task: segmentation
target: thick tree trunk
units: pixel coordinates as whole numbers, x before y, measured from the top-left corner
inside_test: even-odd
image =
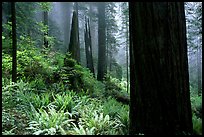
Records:
[[[77,46],[78,44],[77,48],[78,52],[76,52],[77,54],[77,62],[80,63],[80,45],[79,32],[79,21],[78,16],[79,18],[78,10],[79,12],[78,7],[78,2],[75,2],[75,7],[76,15],[77,29],[77,35],[78,39],[77,37],[78,41],[78,42]]]
[[[184,133],[192,133],[192,119],[190,99],[189,84],[188,66],[187,53],[186,32],[184,8],[184,2],[150,2],[146,3],[142,2],[134,3],[133,2],[129,4],[130,8],[130,84],[130,134],[144,133],[145,134],[158,134],[171,135]]]
[[[71,53],[71,57],[77,61],[79,64],[80,62],[80,49],[78,35],[78,28],[77,21],[78,23],[77,18],[76,11],[73,12],[72,22],[71,33],[70,37],[69,50],[67,50]]]
[[[70,30],[71,26],[70,28],[71,24],[70,26],[71,22],[71,17],[72,11],[71,13],[72,8],[72,4],[71,6],[70,2],[60,2],[60,6],[63,14],[61,18],[63,19],[62,24],[64,29],[62,30],[64,35],[63,34],[63,39],[64,47],[66,47],[65,49],[67,48],[67,45],[69,45],[70,37]],[[64,51],[62,52],[66,52],[66,50],[62,50]]]
[[[106,62],[106,46],[105,41],[106,43],[105,32],[105,27],[106,29],[105,22],[105,3],[102,3],[98,4],[98,67],[97,80],[102,81],[103,81],[107,67]]]
[[[12,24],[12,50],[13,48],[12,55],[12,82],[16,82],[17,80],[17,46],[16,31],[16,13],[15,2],[11,2],[11,12],[12,18],[11,16]]]

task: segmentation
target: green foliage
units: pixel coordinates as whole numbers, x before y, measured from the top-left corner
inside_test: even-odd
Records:
[[[40,2],[39,4],[43,11],[50,11],[52,7],[51,6],[52,3],[50,2]]]
[[[119,79],[111,77],[111,76],[107,74],[106,77],[106,78],[104,82],[104,83],[106,87],[107,94],[109,94],[109,92],[114,92],[115,91],[119,92],[126,93],[127,87],[127,82],[125,81],[120,81]]]
[[[64,61],[64,66],[67,67],[74,67],[77,63],[75,59],[71,58],[71,54],[69,53],[67,53]]]
[[[118,102],[114,99],[110,97],[106,100],[105,101],[103,105],[103,110],[104,114],[109,115],[112,119],[116,118],[119,119],[122,125],[122,134],[128,134],[129,132],[128,133],[129,121],[129,106],[127,105],[123,105],[123,104]]]
[[[33,135],[55,135],[61,133],[61,129],[67,129],[71,126],[71,122],[75,120],[68,118],[70,117],[70,113],[69,112],[57,111],[52,107],[48,107],[48,109],[47,111],[42,108],[38,109],[38,113],[33,106],[33,112],[35,116],[33,120],[30,123],[29,121],[29,126],[27,129],[31,130]]]
[[[109,134],[124,134],[121,129],[125,126],[121,121],[125,121],[125,116],[121,115],[119,118],[120,112],[115,115],[109,114],[105,108],[108,109],[107,104],[104,108],[100,97],[102,97],[105,92],[105,85],[95,79],[92,73],[87,69],[76,63],[76,61],[71,58],[70,55],[63,55],[57,52],[50,50],[43,51],[43,53],[38,49],[34,47],[35,43],[33,40],[26,36],[20,36],[19,49],[17,52],[18,64],[18,83],[11,83],[10,79],[11,73],[11,56],[8,54],[3,52],[3,61],[2,65],[4,77],[3,80],[3,93],[2,91],[3,98],[2,102],[3,106],[3,134],[20,134],[21,131],[25,134],[52,134],[50,135],[57,134],[92,134],[96,135]],[[19,117],[22,113],[22,118],[26,117],[24,120],[20,118],[20,125],[16,124],[17,116],[12,113],[16,113]],[[114,105],[118,105],[122,108],[122,106],[116,103],[116,100]],[[15,112],[7,110],[11,109],[15,109]],[[25,129],[23,131],[19,128]],[[65,56],[67,57],[64,61]],[[72,85],[76,84],[76,86]]]
[[[192,114],[193,130],[194,134],[198,135],[202,135],[202,93],[199,97],[196,91],[196,88],[193,88],[191,85],[190,89],[191,93],[191,104]]]
[[[12,59],[11,55],[7,54],[6,55],[3,51],[2,56],[2,77],[7,78],[5,77],[10,77],[12,68]]]
[[[94,135],[94,133],[95,127],[93,127],[90,129],[86,128],[85,130],[83,126],[79,125],[79,128],[75,126],[73,131],[71,131],[71,134],[78,135]]]
[[[69,94],[70,91],[67,91],[61,94],[58,94],[54,96],[54,104],[56,107],[55,109],[59,111],[67,111],[71,113],[74,106],[75,105],[73,100],[72,98],[73,94]]]
[[[8,34],[10,33],[12,29],[12,25],[11,24],[13,23],[10,22],[6,22],[8,23],[2,24],[2,29],[3,27],[4,31],[2,31],[2,51],[4,51],[4,53],[11,54],[11,48],[12,42],[11,35]]]
[[[202,119],[198,117],[193,113],[192,122],[193,120],[193,130],[194,134],[198,135],[202,135]]]

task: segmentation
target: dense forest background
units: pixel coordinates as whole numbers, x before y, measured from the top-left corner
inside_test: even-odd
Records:
[[[6,135],[10,134],[17,135],[25,134],[44,135],[85,135],[139,134],[140,135],[160,133],[173,134],[191,134],[202,135],[202,2],[187,2],[180,4],[169,3],[169,8],[164,4],[146,3],[135,4],[124,2],[6,2],[2,2],[2,134]],[[155,98],[161,101],[161,98],[165,98],[163,103],[165,106],[151,107],[147,104],[152,102],[156,104]],[[171,61],[178,61],[181,59],[188,60],[186,67],[178,64],[183,62],[173,63],[171,70],[167,69],[171,66]],[[172,84],[178,85],[179,89],[175,86],[170,87],[172,83],[168,78],[176,77],[181,74],[180,80]],[[162,80],[166,80],[166,85],[157,88],[153,86],[158,80],[162,84]],[[167,103],[167,107],[163,113],[155,113],[155,120],[152,114],[156,110],[164,109]],[[167,42],[173,45],[168,48],[162,47],[162,42]],[[167,131],[159,125],[154,125],[154,123],[160,123],[171,129]],[[160,60],[156,59],[158,51],[162,51]],[[173,113],[174,108],[169,107],[178,104],[178,109]],[[173,118],[178,118],[174,125],[170,122]],[[158,91],[158,95],[152,94],[149,90]],[[180,45],[185,45],[185,36],[187,39],[186,49]],[[163,19],[168,19],[168,25],[162,22]],[[172,36],[172,41],[169,41],[165,36]],[[174,55],[168,57],[164,53],[169,54],[171,51]],[[187,112],[184,119],[180,118],[184,112]],[[161,66],[163,62],[170,65],[166,67]],[[166,35],[163,30],[170,31],[169,35]],[[173,73],[165,75],[168,70]],[[177,39],[173,37],[174,34],[179,37]],[[174,99],[171,104],[167,101]],[[139,48],[140,43],[144,48]],[[153,125],[156,130],[151,130]],[[182,13],[182,5],[185,10]],[[174,14],[177,10],[180,14]],[[166,13],[169,17],[164,17]],[[180,30],[177,34],[175,30]],[[158,70],[160,67],[165,69]],[[187,56],[185,59],[185,51]],[[173,29],[168,30],[168,27]]]

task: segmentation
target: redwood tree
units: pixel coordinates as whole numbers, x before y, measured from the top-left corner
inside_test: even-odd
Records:
[[[189,85],[188,64],[187,53],[186,30],[184,7],[184,2],[131,2],[129,3],[130,23],[130,134],[135,134],[142,133],[146,135],[162,134],[166,135],[170,135],[186,133],[192,133],[192,120]]]
[[[78,18],[75,10],[73,13],[72,22],[71,33],[70,37],[69,50],[67,50],[71,53],[71,57],[77,61],[79,64],[80,60],[80,47],[79,43],[78,30],[79,29],[78,26]]]
[[[91,38],[90,27],[89,20],[88,18],[87,20],[85,16],[85,27],[84,33],[85,45],[86,57],[87,65],[87,69],[88,67],[93,74],[94,76],[94,69],[93,62],[92,49]]]
[[[105,2],[100,2],[102,3],[98,3],[98,67],[97,80],[102,81],[103,81],[103,79],[105,75],[107,69],[106,66],[107,68],[106,61],[106,42],[105,27],[106,29],[105,22]]]

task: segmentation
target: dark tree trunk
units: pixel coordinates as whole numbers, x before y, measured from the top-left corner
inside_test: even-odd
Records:
[[[46,11],[43,12],[44,21],[44,25],[48,27],[48,12]],[[44,47],[47,48],[48,48],[48,42],[47,38],[48,34],[48,30],[47,29],[45,33],[44,31]]]
[[[78,23],[77,18],[76,11],[73,12],[72,22],[71,33],[70,37],[69,50],[67,50],[71,53],[71,57],[77,61],[79,64],[80,62],[80,52],[78,34],[78,28],[77,21]]]
[[[78,39],[77,37],[78,41],[78,45],[77,50],[78,50],[77,55],[78,59],[77,60],[79,64],[80,62],[80,45],[79,32],[79,23],[78,16],[79,18],[78,11],[79,11],[78,8],[78,2],[75,2],[75,7],[76,15],[77,29],[77,35]]]
[[[84,31],[85,37],[85,47],[86,55],[87,65],[87,69],[88,67],[93,74],[94,76],[94,69],[93,62],[92,51],[91,36],[90,29],[89,18],[88,21],[85,19],[85,33]]]
[[[186,32],[184,8],[184,3],[182,2],[139,2],[135,3],[133,2],[129,4],[130,8],[130,83],[130,134],[144,133],[146,135],[150,134],[155,135],[161,134],[166,135],[182,134],[183,132],[188,133],[192,133],[192,119],[190,99],[189,85],[188,64],[187,53]]]
[[[17,80],[17,46],[16,31],[16,15],[15,6],[15,2],[11,2],[11,12],[12,18],[11,16],[12,24],[12,50],[13,48],[12,55],[12,82],[16,82]]]
[[[98,67],[97,80],[102,81],[103,81],[107,67],[106,62],[106,45],[105,30],[106,26],[105,25],[105,3],[101,3],[99,4],[98,5]]]

